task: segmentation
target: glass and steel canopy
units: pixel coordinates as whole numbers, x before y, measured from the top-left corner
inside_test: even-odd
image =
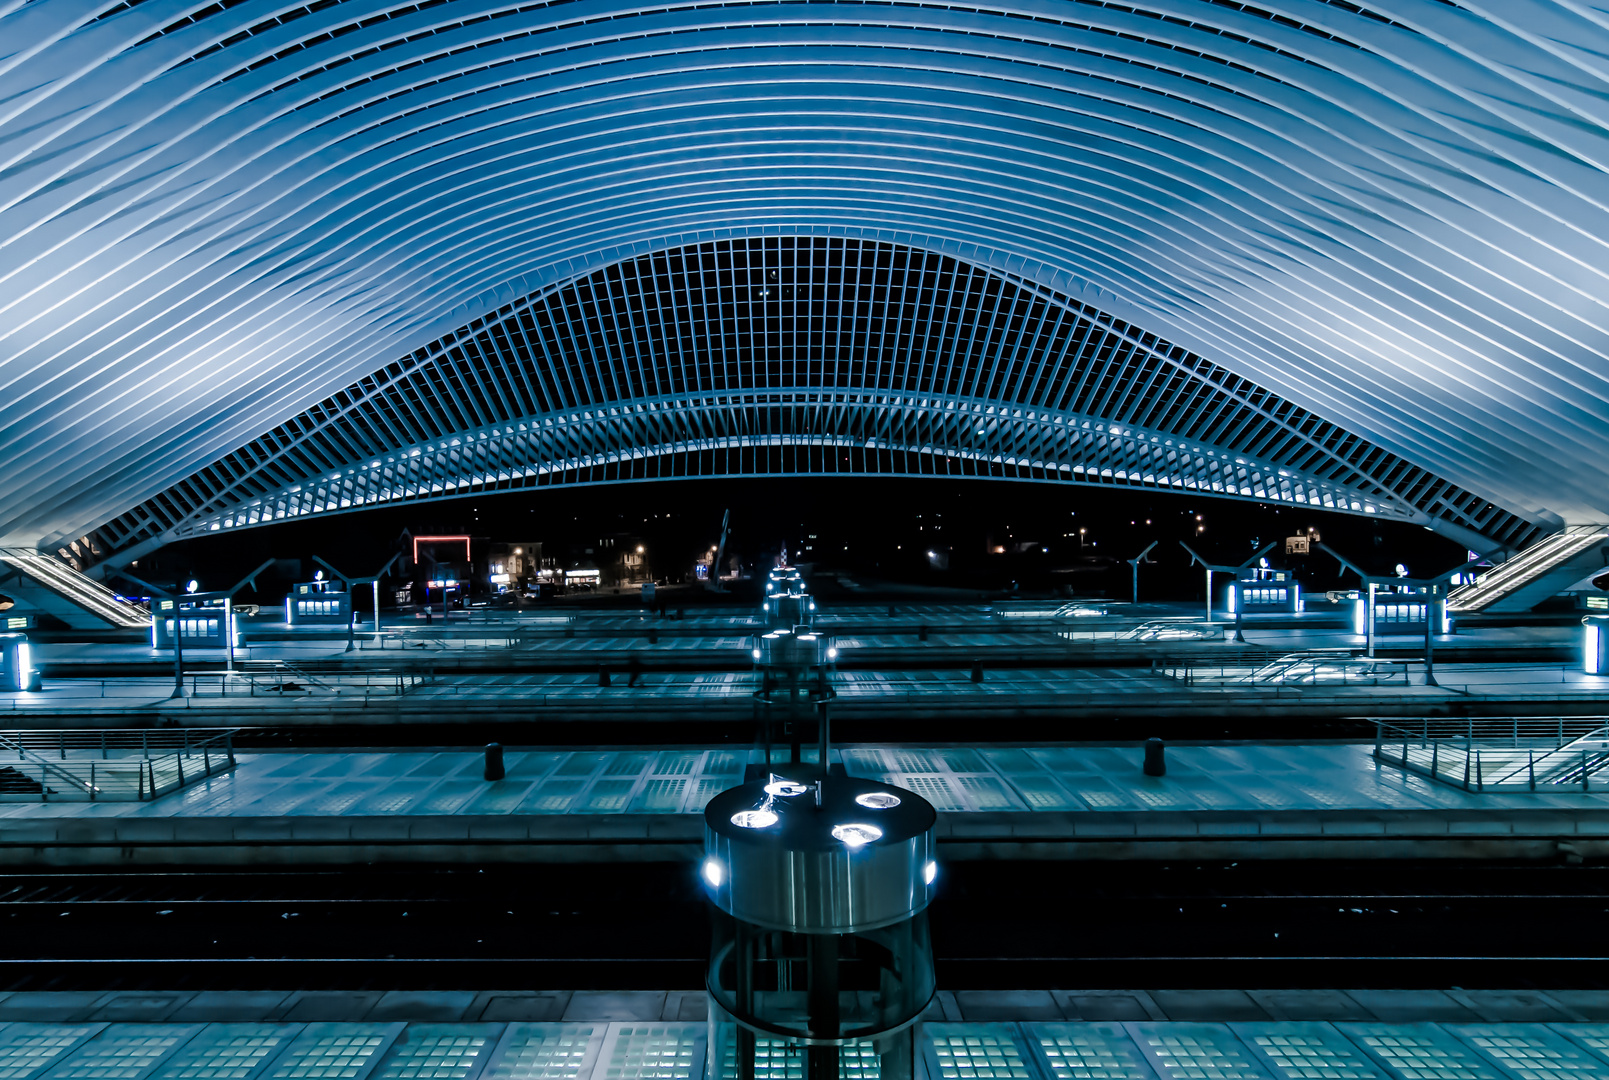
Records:
[[[1609,207],[1605,203],[1608,21],[1592,6],[1541,0],[1260,0],[1070,0],[977,4],[515,2],[0,0],[0,543],[138,545],[237,520],[530,479],[678,475],[678,459],[717,471],[870,471],[1019,470],[1107,483],[1159,477],[1363,504],[1511,544],[1528,532],[1605,519],[1609,478]],[[880,283],[904,357],[824,350],[818,370],[764,335],[828,332],[827,298],[750,297],[717,304],[722,334],[763,323],[745,362],[720,337],[699,356],[598,333],[574,319],[650,279],[639,326],[679,327],[709,287],[658,283],[670,259],[756,243],[900,255],[925,275],[979,280],[980,300]],[[951,366],[938,366],[924,334],[990,328],[985,310],[1010,295],[1012,352],[950,341]],[[1085,323],[1136,355],[1134,373],[1072,348]],[[1106,371],[1135,398],[1109,402],[1077,387],[1081,373]],[[521,345],[507,331],[562,315],[573,327]],[[492,393],[450,380],[453,368],[511,373]],[[1317,448],[1307,456],[1249,432],[1263,422]],[[1244,414],[1248,434],[1218,422]]]

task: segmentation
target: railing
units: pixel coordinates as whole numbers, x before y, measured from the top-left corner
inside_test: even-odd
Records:
[[[1360,686],[1409,685],[1409,663],[1356,656],[1344,652],[1269,653],[1247,650],[1219,660],[1197,658],[1160,660],[1152,667],[1155,673],[1179,680],[1190,686],[1257,687]]]
[[[315,674],[288,663],[248,661],[237,672],[196,672],[187,675],[192,696],[228,696],[269,697],[312,696],[317,694],[376,696],[400,696],[414,687],[430,681],[433,676],[429,670],[408,669],[374,670]]]
[[[1555,718],[1498,718],[1409,722],[1378,720],[1374,759],[1471,792],[1592,789],[1592,777],[1609,766],[1609,717]]]
[[[1474,583],[1452,590],[1447,599],[1449,609],[1455,613],[1479,611],[1534,581],[1609,536],[1609,532],[1598,526],[1581,526],[1545,538],[1506,562],[1479,576]]]
[[[233,745],[234,729],[121,729],[117,730],[27,731],[0,733],[0,754],[13,759],[0,763],[0,801],[144,801],[236,767]]]

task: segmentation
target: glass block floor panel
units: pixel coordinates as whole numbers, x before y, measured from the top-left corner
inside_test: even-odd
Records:
[[[1502,1080],[1504,1074],[1448,1032],[1429,1024],[1386,1025],[1382,1024],[1346,1023],[1335,1025],[1398,1080]]]
[[[381,1056],[403,1028],[401,1024],[342,1023],[310,1024],[275,1063],[269,1074],[275,1080],[367,1080]]]
[[[1609,1025],[1562,1023],[1547,1025],[1548,1029],[1563,1036],[1573,1043],[1609,1059]]]
[[[1609,1063],[1574,1045],[1564,1038],[1536,1025],[1484,1024],[1480,1025],[1443,1025],[1445,1029],[1475,1048],[1505,1071],[1522,1080],[1609,1080]]]
[[[1231,1028],[1241,1041],[1261,1057],[1263,1065],[1279,1080],[1379,1080],[1384,1076],[1381,1070],[1347,1038],[1327,1024],[1285,1022],[1281,1023],[1232,1023]]]
[[[178,1047],[192,1038],[200,1029],[200,1025],[162,1024],[111,1024],[74,1051],[45,1075],[55,1080],[143,1080]]]
[[[1135,1023],[1128,1026],[1137,1043],[1164,1080],[1266,1080],[1267,1074],[1229,1029],[1220,1025],[1183,1023]]]
[[[934,1074],[932,1080],[1035,1080],[1035,1076],[1018,1041],[1014,1025],[1003,1023],[977,1023],[963,1024],[932,1023],[924,1025],[930,1056],[930,1069]]]
[[[1155,1072],[1121,1024],[1092,1022],[1080,1023],[1031,1023],[1025,1027],[1038,1050],[1042,1066],[1053,1080],[1154,1080]]]
[[[514,1023],[509,1025],[492,1053],[480,1080],[573,1080],[592,1074],[605,1029],[604,1024]]]
[[[601,1065],[593,1074],[603,1080],[701,1080],[704,1069],[704,1027],[696,1024],[644,1024],[622,1023],[611,1026],[607,1045],[603,1048]]]
[[[495,1045],[502,1029],[500,1024],[410,1024],[395,1041],[374,1073],[375,1080],[465,1080],[478,1072]]]
[[[265,1073],[269,1064],[302,1029],[301,1024],[230,1023],[210,1025],[183,1046],[154,1072],[151,1080],[254,1080]]]
[[[0,1080],[31,1080],[102,1028],[102,1024],[13,1023],[0,1032]]]

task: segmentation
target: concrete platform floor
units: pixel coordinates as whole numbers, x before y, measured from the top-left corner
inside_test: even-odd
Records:
[[[72,1077],[153,1080],[186,1077],[276,1078],[339,1077],[356,1080],[428,1077],[461,1080],[713,1080],[735,1074],[729,1052],[708,1053],[711,1028],[701,1020],[701,994],[426,994],[167,995],[110,995],[80,1004],[75,1012],[119,1019],[17,1020],[0,1027],[0,1075],[17,1080]],[[1579,1020],[1516,1023],[1483,1017],[1469,996],[1427,992],[1331,992],[1325,1003],[1337,1020],[1271,1020],[1268,1006],[1288,1013],[1291,995],[1238,993],[1178,997],[1177,1011],[1202,1013],[1214,1019],[1161,1019],[1167,991],[1025,995],[998,992],[942,996],[918,1030],[918,1076],[926,1080],[1585,1080],[1609,1079],[1609,1025]],[[1569,1016],[1578,1010],[1557,996],[1533,992],[1510,995],[1519,1011]],[[842,1075],[876,1080],[878,1062],[869,1045],[853,1044]],[[768,1055],[757,1074],[771,1080],[799,1076],[801,1062],[783,1054]],[[15,995],[0,1002],[0,1017],[48,1008],[47,995]],[[1065,1014],[1137,1012],[1141,1019],[1063,1019]],[[546,1020],[496,1019],[488,1016],[562,1010],[562,1016]],[[163,1019],[141,1022],[118,1015],[144,1011]],[[1441,1022],[1402,1022],[1403,1011],[1415,1019],[1440,1014]],[[401,1019],[430,1011],[443,1015],[421,1020]],[[1396,1020],[1376,1018],[1381,1003]],[[265,1018],[221,1020],[245,1012]]]
[[[1143,776],[1138,746],[958,748],[848,747],[832,751],[853,775],[873,777],[916,791],[945,813],[1115,813],[1218,811],[1328,812],[1553,810],[1567,812],[1609,810],[1609,790],[1473,793],[1373,762],[1371,744],[1263,745],[1171,745],[1166,777]],[[238,769],[148,802],[0,802],[0,842],[7,839],[8,826],[41,819],[293,818],[344,817],[425,818],[451,816],[696,815],[714,794],[739,782],[747,764],[765,760],[758,749],[690,749],[507,750],[505,779],[482,780],[483,755],[465,751],[290,752],[240,756]]]
[[[704,703],[746,709],[759,680],[753,672],[646,672],[641,686],[628,686],[624,671],[616,669],[607,688],[591,673],[539,673],[496,675],[438,675],[420,683],[388,674],[291,676],[298,689],[288,692],[264,689],[286,679],[202,674],[186,678],[192,696],[172,701],[173,676],[50,680],[39,693],[0,693],[0,717],[53,716],[91,724],[97,715],[150,714],[152,723],[180,712],[188,723],[225,726],[284,722],[286,712],[305,712],[362,722],[360,710],[382,708],[385,719],[427,719],[446,702],[487,708],[502,704],[534,717],[550,709],[594,708],[612,710]],[[1412,662],[1406,675],[1380,685],[1304,684],[1187,684],[1142,668],[989,668],[982,683],[973,683],[967,669],[839,672],[834,682],[841,708],[895,708],[1008,707],[1014,702],[1060,700],[1066,708],[1146,709],[1156,702],[1173,714],[1199,708],[1326,707],[1365,715],[1488,703],[1552,704],[1576,714],[1609,696],[1609,677],[1586,675],[1564,664],[1437,665],[1438,688],[1423,685],[1423,666]]]

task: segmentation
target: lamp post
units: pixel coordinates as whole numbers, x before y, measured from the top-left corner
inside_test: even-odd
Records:
[[[183,648],[182,644],[183,630],[181,614],[184,592],[184,583],[176,583],[173,594],[174,660],[175,687],[169,699],[179,699],[187,697],[183,682]]]

